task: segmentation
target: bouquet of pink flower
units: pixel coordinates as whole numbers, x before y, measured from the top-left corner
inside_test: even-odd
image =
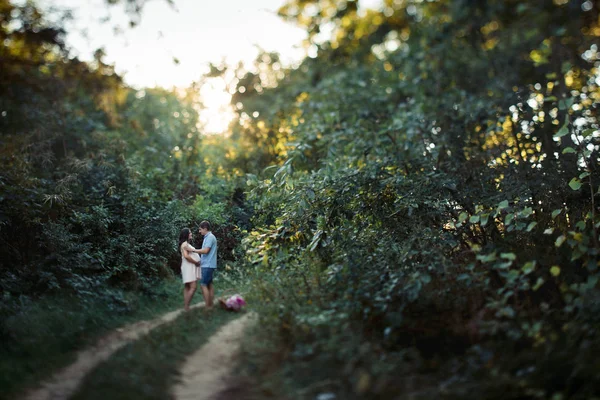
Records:
[[[246,305],[246,303],[242,296],[238,294],[236,294],[226,299],[228,300],[219,299],[219,304],[220,302],[221,307],[229,311],[237,311],[241,310],[242,307]]]

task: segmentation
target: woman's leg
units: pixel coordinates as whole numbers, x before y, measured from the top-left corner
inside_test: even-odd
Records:
[[[190,288],[188,304],[188,308],[189,308],[189,304],[191,304],[192,299],[197,288],[197,282],[195,281],[191,282],[190,283]]]
[[[195,281],[193,282],[189,282],[184,284],[184,308],[186,312],[187,310],[188,312],[191,301],[196,290],[196,283]]]
[[[188,294],[189,290],[189,283],[184,283],[183,293],[184,303],[184,310],[187,311],[189,310],[189,303],[188,298],[189,298]]]

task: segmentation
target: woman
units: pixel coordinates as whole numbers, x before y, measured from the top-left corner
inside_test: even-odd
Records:
[[[180,232],[179,241],[179,250],[182,255],[181,270],[184,287],[183,293],[184,295],[184,307],[185,311],[189,311],[192,298],[197,288],[198,268],[200,265],[200,258],[195,249],[190,243],[192,239],[192,234],[189,228],[185,228]]]

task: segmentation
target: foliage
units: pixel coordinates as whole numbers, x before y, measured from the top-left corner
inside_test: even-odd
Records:
[[[68,58],[62,28],[49,25],[31,3],[21,7],[0,0],[0,113],[0,188],[0,256],[7,261],[0,270],[2,296],[27,300],[47,292],[102,299],[118,287],[151,292],[154,284],[178,269],[179,257],[174,246],[178,230],[208,218],[219,238],[220,256],[233,276],[253,279],[251,302],[261,302],[261,329],[247,349],[249,371],[269,376],[259,388],[302,398],[588,398],[598,392],[598,242],[599,60],[597,44],[600,3],[588,0],[558,0],[545,2],[441,0],[384,1],[381,10],[364,10],[358,1],[289,0],[279,15],[307,29],[310,54],[298,67],[284,69],[276,53],[261,52],[252,70],[240,65],[234,70],[213,66],[207,77],[218,79],[234,73],[232,104],[239,113],[226,137],[202,137],[197,115],[201,102],[194,93],[152,89],[136,91],[125,86],[99,51],[93,64]],[[8,307],[4,319],[17,309]]]
[[[254,367],[264,372],[268,362],[278,362],[285,370],[270,371],[297,394],[293,397],[386,398],[400,394],[428,398],[474,398],[564,397],[585,398],[598,389],[594,363],[584,356],[586,346],[597,342],[597,320],[592,316],[598,294],[598,156],[597,7],[591,2],[568,1],[539,3],[442,1],[438,2],[386,2],[383,10],[359,12],[353,2],[289,1],[280,13],[306,27],[320,52],[280,80],[278,86],[242,99],[239,134],[280,132],[279,154],[263,147],[275,166],[249,174],[251,198],[256,204],[255,228],[245,240],[248,262],[260,275],[275,274],[270,285],[256,284],[267,303],[262,326],[274,326],[260,337],[270,339],[281,356]],[[566,375],[559,357],[570,352],[580,368]],[[324,26],[334,31],[330,40],[319,41],[317,33]],[[249,110],[259,116],[246,119]],[[553,377],[544,380],[541,370]]]
[[[63,351],[71,354],[98,334],[115,325],[108,313],[144,316],[134,303],[138,297],[155,297],[162,293],[161,284],[179,274],[181,258],[176,245],[182,227],[196,227],[202,219],[211,219],[222,236],[223,259],[234,269],[237,257],[234,251],[240,240],[237,217],[247,220],[250,209],[236,199],[236,181],[225,175],[214,175],[204,161],[211,152],[203,147],[198,112],[202,105],[196,90],[134,89],[127,87],[111,65],[105,63],[103,50],[97,50],[94,61],[86,63],[70,56],[62,24],[68,17],[50,20],[33,2],[15,2],[0,0],[0,259],[0,295],[3,300],[0,316],[3,358],[14,365],[14,373],[7,373],[2,386],[10,389],[41,378],[66,359],[60,356],[45,369],[39,366]],[[66,320],[56,314],[64,300],[80,305],[82,309],[64,307]],[[144,2],[126,1],[136,19]],[[28,358],[33,349],[41,346],[48,350]],[[32,325],[22,320],[27,312],[33,316]],[[54,301],[60,304],[43,311],[44,304]],[[40,317],[30,303],[41,303]],[[169,293],[170,298],[181,299],[178,291]],[[31,329],[28,338],[22,338],[23,329]]]

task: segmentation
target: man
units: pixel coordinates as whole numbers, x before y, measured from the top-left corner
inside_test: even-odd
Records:
[[[207,220],[200,223],[199,233],[204,237],[201,249],[196,251],[201,254],[200,259],[201,279],[200,283],[207,310],[213,307],[214,295],[213,276],[217,266],[217,242],[216,237],[212,234],[210,224]]]

